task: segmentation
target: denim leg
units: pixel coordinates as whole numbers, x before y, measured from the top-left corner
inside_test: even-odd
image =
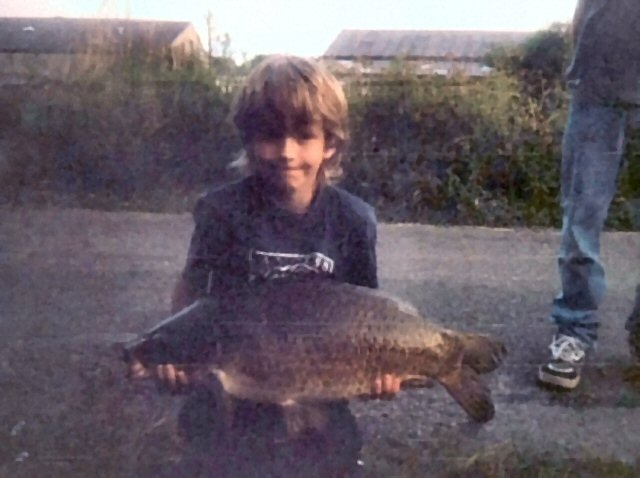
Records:
[[[611,201],[616,191],[618,176],[622,162],[626,116],[625,110],[580,99],[580,94],[574,92],[563,140],[563,153],[561,171],[561,199],[563,211],[562,237],[558,257],[558,261],[562,290],[553,302],[551,319],[558,327],[559,333],[576,337],[591,346],[597,339],[598,320],[595,313],[602,299],[606,287],[604,269],[600,259],[600,237]]]
[[[640,331],[640,283],[636,287],[634,307],[632,311],[625,324],[625,329],[632,332]]]

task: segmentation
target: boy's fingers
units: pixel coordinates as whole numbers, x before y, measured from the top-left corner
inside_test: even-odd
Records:
[[[163,365],[157,365],[155,368],[155,376],[158,386],[164,382],[164,369]]]
[[[174,389],[176,382],[175,369],[172,365],[168,364],[163,364],[156,367],[157,376],[160,382],[166,387],[170,389]]]
[[[173,393],[177,393],[184,391],[185,387],[188,387],[190,383],[188,375],[185,370],[181,370],[172,364],[164,364],[162,365],[158,365],[156,369],[157,377],[159,386],[166,391],[167,389]]]
[[[130,378],[145,378],[149,376],[149,372],[142,364],[142,363],[136,360],[129,365],[128,373]]]
[[[401,380],[400,378],[396,376],[392,376],[392,384],[391,393],[396,394],[400,392],[401,388]]]
[[[393,378],[394,377],[389,374],[385,374],[382,379],[383,385],[383,392],[386,393],[392,393],[393,389]]]
[[[379,375],[374,381],[372,385],[371,391],[371,395],[375,396],[379,396],[382,392],[382,379]]]
[[[167,381],[169,382],[172,389],[175,389],[177,385],[176,372],[176,368],[172,365],[169,364],[165,366],[165,376]]]
[[[393,375],[389,374],[385,374],[382,378],[382,392],[380,396],[381,399],[393,399],[400,389],[400,379]]]
[[[187,375],[185,371],[179,369],[176,373],[176,378],[178,383],[182,386],[188,386],[189,384],[189,380]]]
[[[384,398],[391,398],[400,391],[400,387],[401,381],[399,377],[389,374],[385,374],[380,376],[379,376],[373,381],[371,389],[371,395],[375,397]]]

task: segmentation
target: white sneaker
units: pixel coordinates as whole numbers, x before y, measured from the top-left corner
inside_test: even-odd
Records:
[[[582,341],[575,337],[560,334],[554,336],[550,348],[552,357],[549,362],[539,367],[538,374],[539,381],[545,384],[552,385],[568,390],[576,388],[580,381],[580,375],[582,366],[585,358],[587,346]]]

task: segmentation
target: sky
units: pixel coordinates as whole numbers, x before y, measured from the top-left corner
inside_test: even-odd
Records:
[[[577,0],[289,0],[0,0],[0,17],[24,16],[103,17],[187,21],[193,23],[200,35],[203,45],[209,44],[205,17],[208,12],[212,13],[214,37],[229,34],[231,52],[237,62],[259,54],[285,53],[303,56],[321,56],[342,29],[395,29],[533,31],[548,28],[553,22],[570,22]],[[218,42],[214,47],[214,54],[220,54],[221,47]]]

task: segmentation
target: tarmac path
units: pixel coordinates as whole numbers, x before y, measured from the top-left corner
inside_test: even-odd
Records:
[[[124,380],[111,345],[154,324],[168,313],[171,288],[184,261],[193,223],[190,214],[111,213],[82,210],[58,210],[0,209],[0,470],[0,477],[105,476],[136,476],[135,466],[172,454],[175,411],[180,399],[155,393],[136,393]],[[470,425],[464,413],[440,387],[401,393],[395,400],[352,403],[367,444],[383,439],[419,448],[425,469],[505,447],[522,451],[562,453],[572,457],[587,456],[638,464],[640,455],[640,394],[622,382],[622,371],[630,362],[623,322],[631,310],[640,261],[640,233],[607,232],[603,235],[602,248],[609,288],[602,307],[599,347],[588,363],[583,384],[572,394],[552,393],[535,386],[535,367],[546,358],[553,329],[546,319],[549,303],[558,288],[555,255],[559,239],[558,231],[381,224],[379,230],[378,258],[381,287],[410,300],[427,316],[455,328],[486,332],[502,337],[510,351],[505,365],[489,378],[496,403],[496,419],[483,426]]]

